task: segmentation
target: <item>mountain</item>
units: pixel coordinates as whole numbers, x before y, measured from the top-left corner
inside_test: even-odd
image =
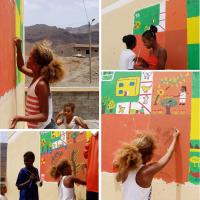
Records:
[[[42,24],[36,24],[36,25],[25,27],[25,36],[26,42],[31,43],[37,42],[45,39],[51,41],[53,46],[75,43],[80,44],[88,44],[88,34],[87,29],[88,31],[88,25],[80,26],[82,27],[72,28],[64,28],[66,29],[55,27],[57,26],[50,26]],[[99,24],[97,24],[92,26],[92,30],[91,34],[92,38],[92,43],[94,44],[98,44],[99,42]]]
[[[81,33],[88,33],[89,29],[88,31],[89,28],[88,25],[82,25],[84,26],[76,27],[75,28],[69,27],[68,27],[64,29],[70,33],[74,34]],[[96,24],[91,26],[92,27],[91,30],[93,32],[98,32],[99,30],[99,23]]]

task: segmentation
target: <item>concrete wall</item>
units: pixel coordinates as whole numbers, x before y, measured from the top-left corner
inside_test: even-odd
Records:
[[[161,180],[156,179],[153,181],[152,188],[152,200],[198,200],[200,196],[200,192],[199,187],[188,183],[183,185],[183,184],[178,185],[180,184],[172,183],[168,184]],[[102,172],[102,199],[105,200],[115,199],[116,200],[121,200],[121,185],[115,181],[115,174],[107,173]]]
[[[86,120],[98,120],[99,118],[99,93],[97,92],[53,92],[53,100],[54,116],[60,111],[64,108],[63,107],[66,103],[73,102],[76,106],[75,115],[77,115],[81,117]]]
[[[10,139],[8,143],[7,158],[7,181],[8,191],[7,196],[9,200],[17,199],[19,195],[19,192],[16,187],[15,184],[19,171],[24,165],[23,160],[23,156],[26,151],[33,151],[36,157],[35,161],[34,166],[40,169],[40,147],[39,132],[35,131],[32,131],[28,132],[15,132],[13,136]],[[39,188],[39,195],[41,200],[45,200],[48,196],[48,200],[53,200],[57,199],[58,191],[57,183],[50,183],[44,182],[44,183],[43,187]],[[85,187],[81,186],[80,185],[77,189],[76,187],[77,200],[84,200],[85,198]]]

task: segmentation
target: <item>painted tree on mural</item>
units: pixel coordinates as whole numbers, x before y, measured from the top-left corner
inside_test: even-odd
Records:
[[[165,106],[166,112],[166,114],[169,115],[171,114],[171,107],[173,107],[177,105],[177,103],[176,99],[172,98],[166,98],[161,100],[161,104],[164,108]]]

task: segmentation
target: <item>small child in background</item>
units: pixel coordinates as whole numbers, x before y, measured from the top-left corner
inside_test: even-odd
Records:
[[[70,162],[67,160],[63,160],[56,166],[55,166],[52,168],[50,173],[52,177],[56,180],[58,180],[58,188],[59,186],[58,193],[58,200],[75,200],[74,185],[75,183],[83,185],[86,185],[86,182],[72,175],[72,171]]]
[[[125,144],[122,148],[117,151],[116,157],[112,165],[116,168],[117,172],[116,180],[122,183],[122,200],[132,200],[134,196],[134,200],[151,200],[151,195],[152,189],[151,185],[154,177],[170,160],[174,151],[177,139],[179,135],[179,132],[176,128],[173,132],[173,140],[166,153],[161,159],[156,162],[150,162],[152,158],[155,147],[155,143],[152,136],[143,134],[139,135],[133,142],[132,144]]]
[[[136,60],[136,55],[133,51],[133,50],[136,46],[136,37],[133,35],[125,35],[122,39],[123,43],[127,44],[126,45],[126,49],[124,49],[121,53],[119,63],[119,69],[122,70],[132,70],[134,69],[134,65]]]
[[[42,186],[42,182],[39,177],[38,169],[33,166],[33,164],[35,160],[35,156],[33,152],[32,152],[29,151],[24,154],[24,161],[25,167],[20,170],[16,183],[18,190],[20,190],[20,195],[19,200],[39,200],[38,189],[38,185],[41,186]]]
[[[25,116],[16,116],[12,119],[10,128],[14,129],[17,123],[22,121],[27,122],[28,128],[39,129],[53,129],[58,128],[52,118],[53,113],[52,98],[50,90],[50,83],[54,83],[60,81],[64,76],[64,71],[62,62],[56,59],[48,43],[44,41],[39,43],[36,43],[31,51],[30,55],[27,62],[27,66],[25,66],[22,54],[21,45],[22,41],[18,38],[16,38],[15,43],[17,51],[17,62],[18,70],[25,74],[33,79],[29,87],[28,88],[26,100],[26,112]]]
[[[2,183],[1,185],[0,183],[0,200],[7,200],[7,198],[5,194],[7,193],[7,186],[6,185]]]
[[[66,105],[65,103],[63,110],[59,112],[55,118],[56,124],[59,126],[63,124],[64,124],[66,129],[79,129],[79,127],[83,128],[84,129],[88,129],[88,127],[86,123],[79,117],[78,116],[74,116],[75,106],[75,104],[71,103],[67,103]]]

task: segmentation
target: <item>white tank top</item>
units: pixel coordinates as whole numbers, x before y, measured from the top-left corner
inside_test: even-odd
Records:
[[[65,117],[64,116],[64,120],[65,128],[68,129],[79,129],[79,125],[76,124],[75,120],[77,117],[78,116],[74,116],[69,124],[68,122],[67,124],[67,121]]]
[[[136,182],[136,175],[139,170],[142,166],[139,169],[130,171],[127,178],[123,184],[122,182],[122,199],[125,200],[150,200],[151,198],[151,187],[147,188],[143,188],[139,186]]]
[[[63,184],[65,178],[67,178],[67,176],[66,176],[62,177],[62,178],[60,182],[59,189],[58,200],[75,200],[74,188],[68,188],[64,186],[64,182]]]
[[[134,58],[135,60],[136,55],[132,50],[128,49],[124,49],[121,54],[120,56],[119,65],[119,69],[122,70],[127,70],[134,69],[134,65],[135,63]]]
[[[30,85],[27,92],[26,103],[26,116],[35,115],[40,113],[39,100],[38,96],[35,93],[35,88],[37,84],[43,77],[39,77],[31,86]],[[48,99],[49,105],[49,112],[47,121],[43,122],[27,122],[28,128],[38,129],[42,129],[46,127],[51,121],[53,115],[53,111],[52,100],[51,94],[50,94]]]

